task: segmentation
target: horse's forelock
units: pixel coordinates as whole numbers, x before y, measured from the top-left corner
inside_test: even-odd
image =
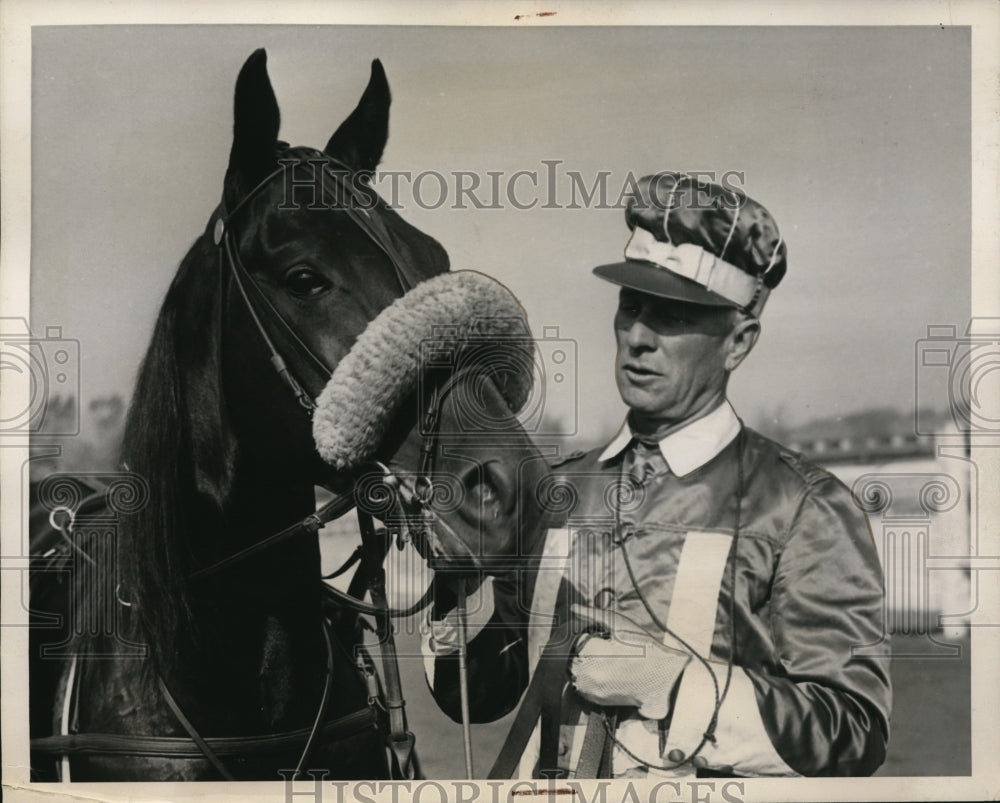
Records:
[[[333,208],[346,203],[361,203],[367,215],[376,215],[381,224],[380,229],[389,236],[389,244],[401,255],[404,269],[411,274],[415,283],[448,272],[450,266],[447,252],[436,239],[411,225],[377,193],[377,175],[357,172],[325,153],[309,147],[291,146],[279,141],[275,165],[284,164],[283,169],[315,170],[324,167],[341,180],[361,191],[360,195],[352,201],[334,187],[330,176],[321,178],[319,172],[313,172],[318,182],[322,180],[325,194],[322,202]],[[283,184],[281,179],[275,178],[276,189],[283,193],[287,191],[288,184]],[[304,176],[298,175],[295,183],[301,182]]]
[[[421,279],[426,279],[446,273],[450,267],[450,261],[446,250],[436,239],[414,227],[393,210],[383,203],[381,209],[382,219],[395,247],[412,270],[418,273]]]

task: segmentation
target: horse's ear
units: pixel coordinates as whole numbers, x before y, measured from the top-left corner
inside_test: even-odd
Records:
[[[234,103],[234,134],[226,180],[226,206],[231,209],[276,166],[276,146],[280,123],[279,107],[267,71],[265,49],[258,49],[247,59],[237,78]]]
[[[388,136],[389,109],[391,98],[389,87],[381,62],[377,58],[372,62],[370,80],[356,108],[341,124],[324,148],[325,153],[341,161],[354,170],[365,172],[372,172],[380,162]]]

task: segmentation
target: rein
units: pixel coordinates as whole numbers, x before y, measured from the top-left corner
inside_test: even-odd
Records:
[[[402,690],[390,618],[391,614],[385,594],[385,575],[382,565],[385,555],[385,540],[379,533],[371,516],[359,508],[357,512],[363,547],[357,558],[352,554],[345,566],[360,559],[361,564],[357,576],[366,577],[372,604],[367,606],[360,598],[361,594],[344,594],[324,583],[324,593],[327,599],[358,612],[374,616],[382,659],[385,693],[390,732],[388,741],[394,778],[411,779],[417,774],[413,756],[414,737],[407,727]],[[266,176],[227,213],[223,197],[213,231],[213,239],[220,252],[220,268],[228,267],[253,322],[269,351],[272,365],[303,408],[311,413],[316,407],[315,401],[302,386],[288,366],[261,319],[262,312],[287,335],[296,356],[303,359],[328,380],[333,372],[307,345],[261,290],[241,261],[231,220],[277,176],[300,164],[311,164],[315,171],[318,161],[314,160],[284,161],[281,166]],[[368,203],[344,177],[329,169],[332,164],[349,173],[347,166],[329,157],[324,157],[323,176],[331,176],[346,194],[345,212],[387,256],[393,266],[404,295],[413,285],[402,260],[382,223],[367,212]],[[347,513],[356,504],[352,493],[337,497],[301,522],[196,573],[192,580],[206,577],[287,539],[306,533],[314,534],[327,522]],[[418,604],[422,608],[429,600],[429,591]],[[309,742],[322,719],[319,715]],[[307,757],[304,752],[296,777]],[[327,679],[329,684],[333,669],[331,662]]]

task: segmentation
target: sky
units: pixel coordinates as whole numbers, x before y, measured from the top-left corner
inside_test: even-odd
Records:
[[[773,213],[788,247],[788,274],[767,303],[760,343],[734,377],[729,396],[749,424],[792,424],[872,407],[913,408],[917,382],[939,382],[922,396],[947,404],[945,382],[915,373],[915,352],[929,325],[952,324],[962,333],[970,313],[970,43],[968,29],[944,27],[611,27],[479,28],[328,26],[141,26],[35,27],[32,42],[32,141],[31,321],[36,334],[53,325],[80,344],[79,378],[83,400],[113,393],[128,395],[166,286],[218,201],[231,140],[233,83],[244,60],[256,47],[267,47],[269,73],[282,110],[282,139],[321,148],[364,90],[372,57],[381,58],[393,93],[390,135],[381,170],[443,175],[444,201],[436,177],[421,182],[418,205],[412,182],[400,181],[400,214],[446,246],[454,269],[477,269],[502,281],[521,300],[545,358],[564,351],[575,368],[574,387],[547,385],[546,406],[588,443],[610,436],[624,415],[612,375],[615,288],[591,275],[593,266],[621,259],[628,234],[621,208],[569,207],[574,171],[589,187],[604,171],[612,201],[627,178],[664,170],[738,172],[744,189]],[[519,178],[517,201],[538,200],[534,208],[456,208],[459,170],[480,178],[482,200],[492,171],[504,185],[521,170],[538,175],[539,190]]]

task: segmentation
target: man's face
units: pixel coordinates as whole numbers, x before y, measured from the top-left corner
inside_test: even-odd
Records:
[[[726,359],[732,348],[728,338],[733,329],[732,309],[703,306],[649,295],[623,287],[614,321],[617,344],[616,379],[622,399],[630,408],[637,422],[658,426],[682,421],[714,405],[724,396],[727,378]]]

